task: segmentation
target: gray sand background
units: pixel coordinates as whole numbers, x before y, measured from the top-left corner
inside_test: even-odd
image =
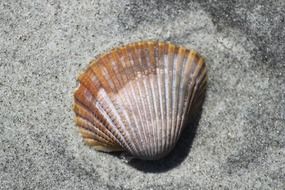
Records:
[[[75,0],[66,1],[44,0],[7,1],[1,0],[0,5],[0,189],[157,189],[285,189],[285,0],[263,1],[200,0],[184,1],[148,1],[132,0],[126,1],[104,0],[99,1]],[[209,85],[201,116],[196,130],[187,129],[175,150],[167,159],[153,163],[136,161],[132,164],[125,163],[119,156],[100,153],[84,145],[73,122],[72,101],[73,91],[77,85],[75,79],[79,72],[83,70],[94,56],[118,45],[143,39],[157,39],[170,41],[198,51],[206,58],[209,71]]]

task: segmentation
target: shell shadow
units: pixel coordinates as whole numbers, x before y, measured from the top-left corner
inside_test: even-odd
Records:
[[[182,163],[188,155],[191,149],[194,137],[195,137],[197,128],[201,117],[202,109],[201,107],[196,113],[194,118],[186,123],[186,125],[181,135],[181,136],[173,150],[165,157],[163,159],[151,161],[141,160],[137,159],[133,159],[127,163],[138,170],[148,173],[160,173],[168,171]]]

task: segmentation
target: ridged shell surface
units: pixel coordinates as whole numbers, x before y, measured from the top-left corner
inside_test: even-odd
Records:
[[[79,76],[79,86],[76,90],[74,96],[74,110],[76,114],[76,123],[86,143],[101,151],[126,151],[135,157],[142,159],[151,160],[162,158],[172,150],[178,140],[185,125],[185,121],[200,107],[206,89],[207,79],[206,66],[203,59],[194,50],[190,50],[165,42],[147,41],[130,44],[114,49],[98,57],[92,61],[86,71]]]

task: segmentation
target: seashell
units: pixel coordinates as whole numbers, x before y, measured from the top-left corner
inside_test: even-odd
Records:
[[[101,55],[91,62],[87,70],[79,76],[78,81],[80,83],[74,94],[74,110],[76,114],[76,123],[85,142],[93,147],[97,150],[106,152],[119,151],[126,151],[136,158],[151,160],[159,159],[167,155],[174,147],[180,136],[182,131],[185,126],[185,121],[194,114],[201,105],[205,92],[207,81],[207,73],[204,61],[197,52],[180,47],[167,42],[147,41],[143,41],[130,44],[113,49],[107,53]]]

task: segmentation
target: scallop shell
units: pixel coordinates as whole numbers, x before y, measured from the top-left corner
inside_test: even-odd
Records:
[[[185,122],[197,109],[201,105],[207,82],[207,77],[206,66],[203,59],[194,50],[190,50],[172,44],[167,42],[146,41],[129,44],[118,48],[113,49],[107,53],[99,56],[91,62],[87,70],[79,76],[79,86],[76,90],[74,96],[74,110],[76,114],[76,123],[85,142],[90,145],[95,147],[96,150],[108,152],[115,151],[127,151],[133,156],[141,159],[150,160],[159,159],[165,156],[173,149],[181,134],[181,132],[185,126]]]

